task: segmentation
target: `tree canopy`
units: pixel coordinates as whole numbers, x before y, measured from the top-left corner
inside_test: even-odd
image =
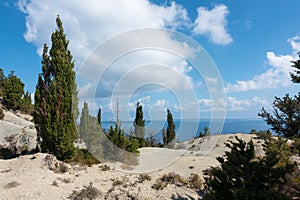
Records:
[[[38,81],[35,94],[35,108],[34,119],[38,134],[38,142],[41,143],[41,151],[54,153],[59,159],[70,159],[75,153],[74,141],[77,136],[75,122],[78,111],[78,106],[77,89],[74,68],[74,62],[70,51],[68,48],[69,42],[66,38],[61,20],[58,15],[56,21],[57,29],[52,33],[51,38],[52,45],[49,52],[46,44],[44,45],[42,57],[42,72],[38,77]]]

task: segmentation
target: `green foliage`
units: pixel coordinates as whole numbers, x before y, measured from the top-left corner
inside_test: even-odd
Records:
[[[22,111],[28,114],[32,114],[33,110],[33,106],[31,102],[31,97],[28,91],[27,91],[24,96],[22,100],[22,103],[20,107],[21,111]]]
[[[0,96],[3,96],[4,95],[5,85],[5,78],[4,73],[2,68],[0,68]]]
[[[101,108],[98,109],[97,120],[99,124],[101,128],[102,126],[101,120],[102,122],[101,117]]]
[[[173,119],[173,117],[170,111],[169,110],[168,108],[167,111],[167,124],[166,137],[164,141],[164,144],[167,145],[175,141],[176,137],[175,130],[175,125]]]
[[[211,133],[208,127],[204,127],[204,133],[200,131],[199,135],[200,139],[201,137],[210,136]]]
[[[24,94],[24,84],[15,74],[14,76],[14,71],[11,71],[11,72],[5,80],[5,85],[3,98],[6,105],[14,109],[20,109],[20,108],[22,104],[22,98]]]
[[[98,164],[100,163],[99,160],[98,160],[86,149],[78,149],[75,154],[75,156],[68,160],[66,161],[69,163],[77,163],[82,165],[86,165],[90,166],[94,164]]]
[[[137,137],[139,141],[139,147],[144,147],[145,145],[145,138],[144,140],[145,134],[145,121],[143,115],[143,109],[142,105],[138,102],[137,104],[136,111],[136,115],[134,123],[134,129],[135,137]]]
[[[294,73],[289,74],[291,75],[292,82],[293,81],[295,83],[300,83],[300,59],[299,59],[295,61],[292,61],[293,64],[292,67],[295,68]],[[300,51],[298,54],[299,58],[300,58]]]
[[[237,142],[230,142],[225,145],[230,148],[230,151],[225,153],[225,158],[219,157],[217,159],[221,165],[220,167],[212,167],[210,171],[210,176],[205,181],[206,189],[209,193],[210,199],[233,199],[254,199],[258,200],[263,199],[287,199],[287,196],[284,195],[280,187],[284,184],[285,176],[293,171],[294,165],[289,158],[289,150],[286,142],[282,139],[275,140],[271,138],[266,140],[265,150],[266,154],[263,158],[256,158],[255,155],[254,146],[252,141],[247,143],[236,137]]]
[[[86,133],[87,133],[89,125],[89,119],[90,117],[89,112],[88,103],[84,101],[84,107],[82,109],[80,120],[79,134],[81,138],[83,138],[85,134]]]
[[[5,115],[3,110],[0,106],[0,120],[3,120]]]
[[[138,153],[138,149],[140,144],[140,140],[134,137],[127,137],[121,128],[118,128],[117,124],[114,128],[111,125],[110,127],[108,135],[110,141],[115,145],[121,149],[131,152],[136,153]]]
[[[295,137],[300,137],[300,92],[297,96],[291,97],[287,94],[282,98],[275,97],[273,104],[273,115],[269,114],[263,107],[261,113],[257,114],[260,116],[267,122],[267,124],[271,125],[273,130],[280,135],[288,138]],[[292,82],[296,83],[300,83],[300,60],[292,61],[293,65],[291,66],[295,69],[294,73],[290,73]],[[300,51],[298,54],[300,58]]]
[[[42,72],[39,76],[35,94],[35,103],[34,122],[35,122],[38,134],[38,142],[40,143],[42,151],[54,153],[60,160],[69,159],[75,154],[74,140],[77,138],[75,121],[78,111],[77,101],[78,102],[74,68],[74,64],[71,53],[68,49],[69,40],[67,42],[60,17],[56,18],[57,29],[51,35],[52,46],[49,52],[46,43],[44,46],[42,58]]]
[[[278,134],[284,136],[288,138],[296,136],[297,137],[299,137],[300,132],[300,95],[295,96],[291,98],[287,93],[286,96],[282,98],[275,97],[275,99],[273,103],[273,116],[264,109],[266,108],[262,108],[262,112],[257,115],[261,116],[267,123],[267,124],[271,125],[273,130]]]

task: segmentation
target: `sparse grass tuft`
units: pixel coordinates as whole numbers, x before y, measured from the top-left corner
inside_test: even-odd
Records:
[[[89,185],[90,186],[84,186],[82,190],[78,191],[74,190],[70,196],[68,198],[72,200],[93,200],[101,196],[101,193],[97,188],[93,187],[93,185],[91,181]]]

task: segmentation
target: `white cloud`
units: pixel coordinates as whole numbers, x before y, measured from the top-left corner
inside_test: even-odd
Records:
[[[292,47],[293,51],[290,55],[277,55],[273,52],[267,52],[266,55],[267,60],[270,67],[268,70],[261,74],[256,75],[250,80],[240,80],[236,81],[233,85],[232,83],[227,84],[226,90],[229,92],[240,92],[252,90],[260,90],[276,88],[283,87],[289,87],[292,83],[290,79],[290,74],[293,70],[291,62],[292,61],[297,59],[296,54],[300,49],[300,45],[299,36],[298,36],[288,39],[288,41]]]
[[[193,33],[197,35],[207,35],[211,41],[217,44],[222,45],[227,45],[233,42],[233,38],[231,36],[228,32],[226,28],[228,22],[226,17],[229,13],[229,9],[226,5],[220,4],[221,5],[216,5],[213,9],[209,10],[207,8],[203,7],[198,7],[197,12],[198,10],[198,16],[194,23],[194,26]]]
[[[243,99],[238,99],[235,97],[230,96],[226,98],[226,101],[223,99],[214,100],[210,99],[200,99],[198,102],[201,111],[224,111],[226,108],[226,111],[242,111],[260,108],[269,105],[269,102],[256,96],[251,98]],[[215,104],[213,106],[212,102],[213,103]]]
[[[180,5],[173,2],[168,6],[160,6],[152,3],[148,0],[101,0],[97,1],[91,0],[84,1],[76,0],[61,1],[57,0],[30,1],[24,0],[19,0],[17,4],[20,10],[26,14],[26,26],[27,30],[24,36],[27,42],[32,43],[37,47],[37,52],[41,55],[41,48],[45,42],[50,44],[50,36],[55,27],[55,18],[58,13],[63,21],[65,31],[70,42],[70,49],[74,57],[77,68],[83,63],[86,57],[97,45],[114,36],[125,32],[140,28],[168,28],[177,29],[190,24],[187,10]],[[138,52],[131,57],[126,55],[125,59],[121,59],[117,61],[118,66],[110,67],[110,75],[103,79],[103,84],[100,90],[107,95],[110,95],[116,82],[125,74],[136,67],[146,63],[159,63],[168,66],[182,76],[180,80],[170,79],[168,70],[154,71],[149,70],[143,74],[132,73],[130,78],[122,87],[126,87],[139,80],[159,82],[161,80],[166,80],[172,87],[186,89],[192,86],[192,79],[188,74],[192,68],[184,61],[173,55],[169,55],[158,50],[156,51]],[[82,78],[87,85],[79,85],[81,90],[78,96],[83,97],[91,96],[97,87],[97,82],[99,78],[95,72],[99,66],[103,61],[96,56],[88,59],[91,63],[89,68]],[[155,37],[159,42],[165,46],[175,49],[180,49],[186,56],[190,55],[194,52],[188,45],[176,41],[169,35],[162,32]],[[125,47],[126,43],[135,41],[121,41],[124,43],[118,43],[118,47]],[[107,53],[115,50],[113,46],[111,49],[107,49]],[[157,78],[154,81],[153,77]]]

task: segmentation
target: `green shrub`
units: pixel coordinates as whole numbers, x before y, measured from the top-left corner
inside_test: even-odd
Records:
[[[94,155],[91,155],[87,149],[78,149],[75,154],[75,156],[71,159],[67,160],[68,163],[75,163],[77,164],[91,166],[95,164],[99,164],[100,163],[97,159],[92,156]]]
[[[0,120],[3,120],[5,115],[3,110],[0,106]]]

